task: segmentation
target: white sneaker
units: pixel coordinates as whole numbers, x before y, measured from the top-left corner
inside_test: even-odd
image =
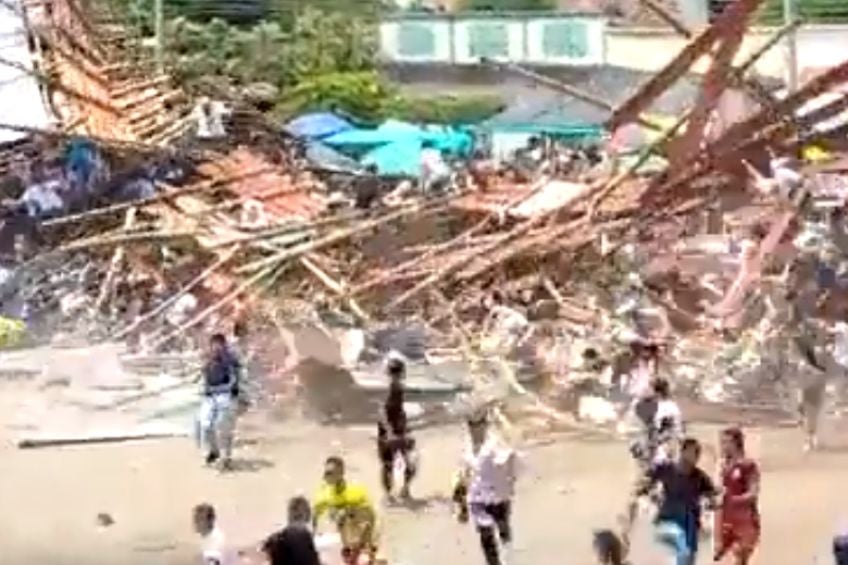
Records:
[[[500,557],[501,565],[514,565],[514,549],[512,543],[503,543],[501,547]]]

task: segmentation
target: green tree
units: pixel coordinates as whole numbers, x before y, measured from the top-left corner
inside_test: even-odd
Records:
[[[557,3],[553,0],[463,0],[462,5],[463,9],[471,11],[544,11],[554,9]]]

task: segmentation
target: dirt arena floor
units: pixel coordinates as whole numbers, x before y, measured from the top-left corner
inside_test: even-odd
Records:
[[[3,564],[120,565],[197,564],[197,541],[190,528],[190,510],[194,504],[208,500],[217,507],[225,533],[241,547],[251,547],[283,522],[287,498],[299,493],[311,494],[317,485],[325,455],[341,452],[349,461],[350,478],[364,482],[379,496],[372,427],[338,429],[303,423],[269,423],[254,415],[241,421],[237,470],[224,476],[203,466],[193,443],[187,439],[159,440],[121,444],[20,450],[6,443],[0,451],[0,560]],[[525,445],[525,471],[519,483],[515,514],[516,550],[513,565],[591,565],[590,533],[593,528],[613,525],[625,502],[632,470],[623,443],[562,434]],[[810,456],[801,453],[799,432],[789,429],[751,429],[750,450],[762,463],[764,535],[755,563],[770,565],[829,564],[828,547],[834,531],[848,524],[848,493],[844,487],[848,471],[848,451],[842,452],[836,440],[843,434],[831,425],[826,438],[831,447]],[[483,563],[472,528],[455,524],[446,496],[464,436],[459,425],[419,431],[423,467],[415,491],[420,500],[413,508],[382,507],[387,551],[394,565],[472,564]],[[645,524],[634,537],[634,565],[668,564],[649,542],[649,527]],[[695,433],[714,446],[716,427],[700,426]],[[115,524],[103,528],[96,517],[101,513],[110,514]],[[707,541],[699,563],[707,563],[711,547]],[[704,469],[714,470],[714,459],[707,454]]]

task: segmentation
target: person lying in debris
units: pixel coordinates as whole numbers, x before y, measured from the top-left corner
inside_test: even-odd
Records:
[[[341,537],[342,545],[341,557],[344,565],[358,565],[363,554],[371,565],[386,562],[378,554],[379,550],[377,514],[366,489],[361,485],[348,482],[345,476],[345,463],[341,457],[331,456],[326,460],[324,468],[324,481],[318,492],[314,502],[313,530],[317,532],[320,520],[326,513],[335,524]]]
[[[232,446],[238,400],[241,363],[227,343],[226,337],[222,334],[213,334],[210,339],[207,357],[203,370],[203,395],[199,416],[199,437],[201,448],[206,452],[206,464],[211,465],[220,460],[223,471],[231,467]]]

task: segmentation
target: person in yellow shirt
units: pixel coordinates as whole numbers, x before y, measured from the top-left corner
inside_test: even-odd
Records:
[[[324,470],[324,481],[315,498],[313,525],[316,530],[321,517],[325,514],[336,524],[342,541],[342,561],[347,565],[357,565],[363,552],[367,555],[369,564],[375,565],[382,562],[378,557],[378,537],[376,512],[367,491],[363,486],[348,482],[345,477],[345,465],[342,457],[332,456],[326,460]]]

